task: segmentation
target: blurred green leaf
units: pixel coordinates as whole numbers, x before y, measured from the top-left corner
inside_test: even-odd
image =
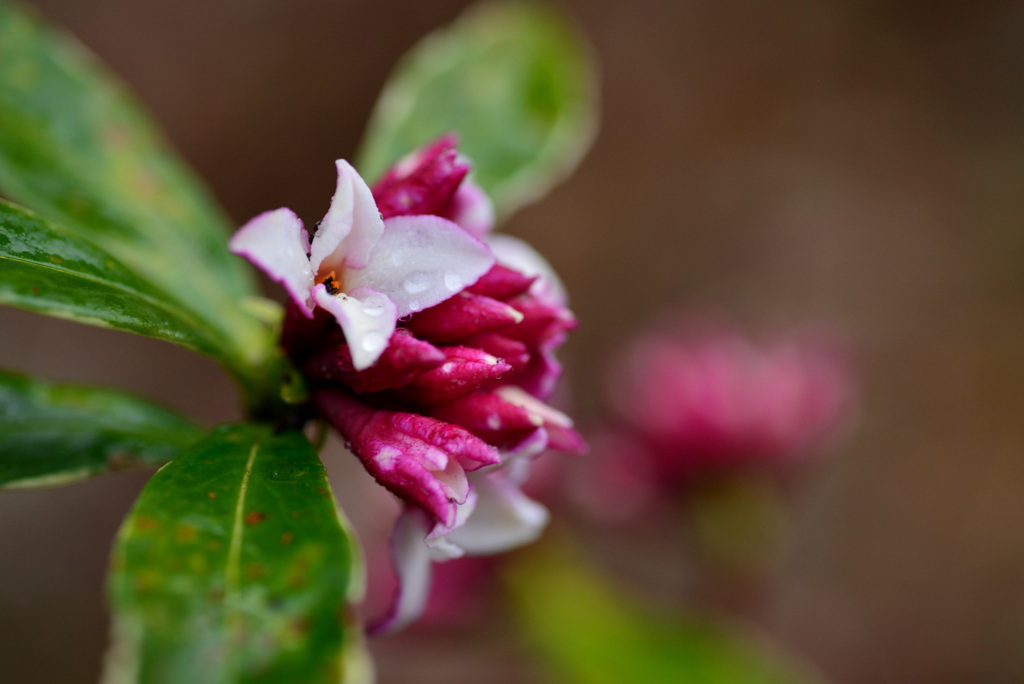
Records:
[[[56,385],[0,370],[0,488],[21,488],[69,483],[105,472],[140,465],[162,465],[202,435],[202,429],[193,422],[145,401],[117,392],[92,388]]]
[[[726,622],[693,615],[659,615],[625,599],[564,550],[565,544],[546,543],[522,555],[507,574],[519,615],[528,637],[566,680],[579,684],[659,684],[823,684],[824,680],[812,668],[780,653],[772,644]]]
[[[121,87],[82,46],[70,37],[48,29],[15,5],[0,0],[0,193],[66,230],[100,247],[190,313],[220,350],[219,359],[231,362],[237,375],[262,362],[271,347],[263,326],[239,304],[256,291],[242,262],[225,248],[229,226],[204,189],[168,149],[145,116]]]
[[[329,683],[356,678],[365,664],[360,651],[360,633],[348,606],[361,590],[363,579],[356,544],[334,501],[323,466],[301,432],[272,433],[268,428],[247,424],[222,427],[163,467],[148,483],[119,533],[113,555],[109,594],[114,613],[113,644],[107,660],[106,682],[137,682],[146,684]]]
[[[551,9],[527,3],[509,2],[474,6],[450,27],[427,36],[400,61],[378,100],[358,159],[360,170],[368,178],[375,178],[393,161],[441,134],[454,130],[461,139],[460,149],[474,164],[474,178],[494,200],[499,217],[506,217],[522,205],[538,198],[572,171],[589,146],[597,129],[597,77],[589,49],[575,30]]]
[[[142,279],[107,252],[19,207],[0,201],[0,303],[76,321],[117,329],[166,340],[215,356],[220,352],[215,340],[210,340],[209,332],[190,312]]]

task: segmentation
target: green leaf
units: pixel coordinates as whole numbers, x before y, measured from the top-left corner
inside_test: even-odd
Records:
[[[35,312],[167,340],[212,355],[218,355],[217,342],[208,338],[208,331],[189,312],[138,276],[107,252],[19,207],[0,201],[0,302]]]
[[[105,472],[140,465],[162,465],[202,435],[202,429],[193,422],[145,401],[113,391],[82,387],[55,385],[0,370],[0,488],[22,488],[70,483]]]
[[[377,102],[359,158],[362,173],[373,179],[398,158],[443,133],[454,131],[461,137],[460,149],[474,164],[474,178],[492,198],[500,217],[506,217],[523,204],[539,198],[573,169],[590,145],[597,128],[597,77],[589,50],[575,30],[551,9],[525,3],[513,2],[482,5],[471,9],[452,26],[429,35],[401,60]]]
[[[781,652],[764,638],[758,638],[728,622],[694,614],[661,616],[627,600],[564,551],[565,544],[549,544],[533,549],[512,566],[507,578],[514,594],[521,621],[529,638],[565,679],[576,684],[661,684],[823,684],[824,679],[809,666]]]
[[[81,45],[67,36],[47,29],[18,7],[0,0],[0,194],[33,210],[51,222],[101,248],[190,313],[220,350],[218,358],[234,363],[236,374],[263,361],[269,343],[260,323],[239,303],[256,292],[243,262],[226,251],[228,223],[190,172],[174,157],[144,115],[122,88]]]
[[[296,431],[276,435],[255,423],[222,427],[163,467],[147,485],[118,534],[108,589],[114,613],[113,645],[107,660],[106,683],[137,682],[145,684],[324,683],[357,677],[366,665],[360,653],[360,634],[348,607],[363,587],[362,571],[355,542],[333,499],[322,464],[305,438]]]

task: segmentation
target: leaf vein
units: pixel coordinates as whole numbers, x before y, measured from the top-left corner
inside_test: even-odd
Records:
[[[247,490],[253,467],[261,443],[257,441],[251,448],[243,475],[235,508],[233,519],[231,537],[226,564],[225,603],[226,608],[231,606],[230,600],[238,588],[240,573],[240,566],[242,539],[244,532],[244,510]],[[224,619],[226,628],[231,617],[231,611],[226,609]]]
[[[141,302],[149,305],[155,310],[166,316],[170,316],[192,327],[192,330],[183,332],[181,339],[194,338],[208,344],[214,343],[205,331],[201,332],[205,326],[189,312],[170,305],[170,304],[129,285],[108,280],[76,271],[37,261],[0,254],[0,261],[6,261],[25,264],[35,268],[52,270],[65,276],[74,279],[115,292],[126,294],[134,297]]]
[[[151,304],[155,307],[174,314],[180,318],[187,318],[182,313],[174,310],[148,294],[123,283],[107,280],[88,274],[34,260],[16,257],[6,254],[0,254],[0,259],[29,265],[37,268],[51,270],[90,283],[131,294]]]

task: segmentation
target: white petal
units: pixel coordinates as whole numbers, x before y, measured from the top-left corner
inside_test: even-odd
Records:
[[[433,473],[437,480],[445,489],[450,501],[453,499],[458,503],[465,504],[470,492],[468,480],[465,472],[462,466],[455,457],[449,457],[446,466],[443,470],[435,470]]]
[[[370,189],[351,165],[344,160],[336,160],[338,175],[336,190],[327,213],[321,222],[312,242],[310,262],[315,273],[325,275],[332,270],[339,271],[346,267],[359,268],[365,266],[376,243],[383,231],[383,223]]]
[[[384,294],[365,288],[357,288],[347,293],[329,294],[321,282],[313,288],[312,295],[315,303],[333,315],[343,330],[352,358],[355,370],[363,370],[373,365],[384,351],[396,326],[395,305]]]
[[[470,489],[465,502],[456,508],[456,518],[453,524],[447,527],[440,522],[436,523],[434,527],[426,537],[426,543],[430,551],[431,560],[442,561],[462,557],[466,552],[459,546],[451,542],[449,536],[452,531],[464,525],[473,513],[476,507],[478,498],[475,489]]]
[[[531,293],[543,302],[563,306],[568,305],[568,297],[566,289],[549,263],[527,243],[511,236],[499,234],[486,237],[487,243],[500,264],[507,266],[529,277],[540,276],[531,288]]]
[[[395,216],[384,222],[384,231],[365,268],[345,271],[345,287],[367,287],[384,294],[395,303],[399,318],[435,305],[451,297],[476,281],[493,266],[495,260],[487,246],[450,221],[434,216]]]
[[[428,548],[424,540],[430,526],[429,516],[416,507],[407,507],[397,520],[391,538],[392,565],[398,581],[396,593],[388,613],[369,627],[369,632],[376,635],[392,633],[401,629],[418,618],[423,613],[430,591],[431,562]]]
[[[527,482],[534,462],[534,456],[544,450],[542,449],[529,457],[515,457],[510,459],[502,469],[502,475],[512,483],[520,487]],[[544,444],[544,448],[546,448],[547,438],[546,430],[540,427],[539,431],[543,432]]]
[[[426,543],[428,547],[430,559],[436,562],[442,562],[459,558],[465,556],[465,552],[462,548],[455,544],[451,543],[447,537],[443,536],[434,539],[428,539]]]
[[[484,555],[498,553],[535,541],[540,535],[549,520],[548,511],[544,506],[526,497],[516,485],[500,474],[496,473],[473,479],[473,487],[478,496],[475,509],[465,524],[449,533],[446,539],[471,555]]]
[[[500,451],[500,463],[492,466],[487,466],[472,472],[483,474],[495,472],[501,470],[505,476],[509,477],[516,483],[521,484],[525,479],[520,480],[513,473],[519,473],[517,464],[528,463],[546,450],[549,442],[549,433],[542,425],[531,432],[521,440]]]
[[[502,465],[518,460],[529,460],[536,456],[540,455],[547,447],[549,439],[547,432],[543,427],[539,427],[519,442],[506,449],[501,452],[502,460]]]
[[[295,302],[311,315],[312,309],[310,294],[314,279],[308,255],[310,247],[308,235],[301,220],[289,209],[283,208],[260,214],[248,222],[233,235],[229,242],[229,248],[233,253],[243,256],[266,273],[271,279],[282,284]]]

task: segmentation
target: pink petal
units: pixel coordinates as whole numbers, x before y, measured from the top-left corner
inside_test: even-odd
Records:
[[[472,335],[465,340],[466,345],[481,349],[511,365],[517,373],[526,368],[530,361],[531,355],[525,343],[511,339],[497,332],[488,332]]]
[[[367,633],[373,635],[386,635],[398,631],[417,619],[423,612],[430,592],[431,568],[430,551],[425,542],[425,537],[433,524],[424,512],[414,507],[407,507],[397,520],[391,536],[392,565],[397,579],[396,591],[390,608],[387,613],[367,627]]]
[[[537,399],[520,388],[513,386],[504,386],[494,390],[496,394],[509,403],[522,408],[538,418],[546,427],[550,426],[570,428],[574,425],[570,417]]]
[[[497,380],[513,369],[510,365],[481,350],[470,347],[455,346],[442,348],[445,355],[445,362],[419,375],[398,393],[403,399],[425,405],[433,405],[450,402],[461,398]]]
[[[397,496],[420,507],[434,519],[446,524],[453,524],[456,518],[457,498],[465,499],[468,492],[468,483],[455,460],[436,447],[413,437],[406,433],[409,414],[398,414],[386,411],[376,411],[350,399],[340,392],[324,390],[315,393],[314,399],[323,414],[345,439],[350,449],[360,460],[369,473],[383,486]],[[455,482],[461,473],[462,483]]]
[[[365,268],[346,270],[345,277],[346,287],[366,287],[384,293],[396,304],[398,317],[402,318],[410,314],[433,306],[451,297],[479,279],[496,262],[487,247],[451,222],[435,216],[397,216],[384,222],[384,231]]]
[[[519,444],[539,427],[546,428],[547,446],[575,453],[585,451],[585,446],[582,437],[574,430],[572,420],[563,413],[542,402],[518,387],[506,384],[492,391],[480,390],[461,399],[429,408],[430,414],[444,421],[459,425],[488,443],[504,449],[517,449]]]
[[[519,406],[505,400],[496,393],[481,390],[457,401],[432,407],[431,414],[442,420],[459,425],[488,443],[504,447],[520,442],[527,435],[543,425],[542,418]]]
[[[524,320],[523,316],[517,309],[491,298],[462,291],[456,296],[417,314],[406,322],[406,326],[418,336],[436,343],[453,342],[475,334],[499,330],[507,330]]]
[[[290,300],[286,306],[281,335],[281,344],[293,361],[299,362],[311,353],[325,345],[345,344],[344,336],[332,315],[320,308],[314,308],[312,317],[306,312],[305,308]]]
[[[448,541],[464,550],[468,555],[485,555],[503,552],[535,541],[542,533],[549,519],[548,511],[544,506],[528,498],[519,488],[500,473],[493,473],[474,478],[473,486],[477,496],[476,507],[464,525],[458,527],[446,536]]]
[[[588,450],[588,444],[581,434],[573,428],[569,427],[551,425],[547,427],[549,448],[567,454],[585,454]]]
[[[402,215],[425,215],[447,216],[457,191],[469,169],[469,165],[459,159],[455,149],[453,136],[446,136],[435,143],[417,152],[388,171],[373,189],[373,195],[384,218]]]
[[[373,409],[343,391],[322,389],[314,392],[313,399],[323,415],[339,432],[373,477],[396,495],[423,508],[442,524],[453,525],[456,519],[458,505],[465,502],[469,491],[464,471],[498,463],[499,457],[496,451],[460,427],[422,415]]]
[[[344,332],[352,358],[353,367],[357,370],[363,370],[374,364],[384,351],[396,325],[395,306],[385,295],[366,288],[356,288],[348,294],[341,292],[330,295],[322,282],[313,289],[313,298],[316,304],[333,315]]]
[[[313,286],[314,278],[308,255],[310,247],[308,235],[301,220],[289,209],[283,208],[260,214],[248,222],[233,235],[229,242],[229,248],[233,253],[243,256],[266,273],[271,279],[283,285],[294,302],[302,309],[306,316],[312,316],[312,303],[310,299],[310,291]]]
[[[471,163],[456,152],[457,138],[454,134],[447,134],[410,153],[389,169],[373,188],[373,194],[384,217],[403,215],[432,214],[450,219],[472,235],[481,238],[492,229],[494,222],[494,210],[491,201],[479,186],[470,179],[464,179]]]
[[[490,199],[478,185],[470,179],[466,179],[459,187],[452,200],[447,217],[475,237],[482,239],[492,230],[495,220],[495,214],[493,205]]]
[[[410,152],[404,156],[384,172],[383,176],[375,186],[374,190],[383,189],[390,184],[407,177],[414,173],[418,168],[448,150],[457,148],[458,136],[451,131],[440,136],[436,139]]]
[[[373,366],[360,372],[355,369],[348,345],[344,343],[323,350],[313,356],[302,367],[303,373],[307,378],[340,382],[356,393],[375,392],[404,386],[426,370],[437,367],[445,361],[445,353],[427,342],[417,339],[406,329],[398,327],[392,335],[388,344],[381,356]]]
[[[505,447],[501,450],[502,458],[502,472],[506,473],[512,480],[518,484],[525,482],[528,469],[520,470],[517,464],[530,461],[541,454],[548,448],[549,436],[547,429],[543,427],[538,427],[518,442]],[[520,480],[515,474],[520,473],[524,476]]]
[[[336,160],[338,175],[336,190],[327,213],[320,223],[312,242],[310,260],[314,272],[323,277],[333,271],[340,273],[346,268],[363,268],[370,259],[370,255],[384,230],[384,225],[369,188],[352,166],[346,160]],[[346,288],[359,286],[346,283]]]
[[[563,306],[545,303],[531,293],[511,299],[507,304],[513,307],[522,314],[523,320],[514,328],[502,332],[508,336],[538,346],[545,345],[556,346],[563,341],[562,334],[575,329],[578,323],[573,313]]]
[[[466,289],[470,292],[500,300],[505,300],[528,291],[535,281],[536,277],[527,277],[517,271],[497,263],[475,283]]]
[[[532,395],[543,401],[549,400],[554,393],[558,381],[562,374],[562,366],[555,356],[554,348],[560,344],[565,337],[563,333],[553,340],[549,340],[526,359],[528,363],[518,368],[519,372],[514,376],[514,384],[519,386]]]

